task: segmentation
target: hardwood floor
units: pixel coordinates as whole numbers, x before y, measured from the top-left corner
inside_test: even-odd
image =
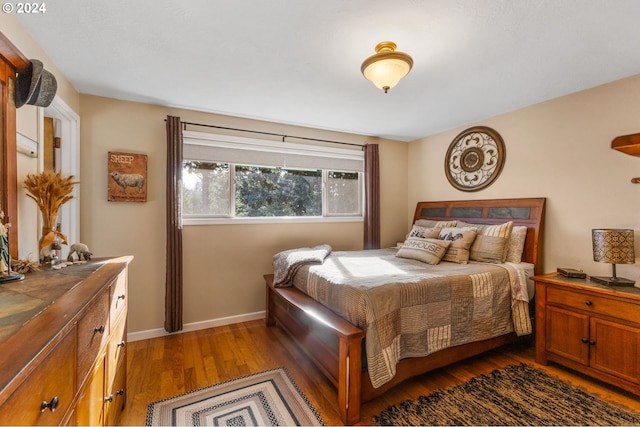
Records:
[[[265,326],[263,321],[253,321],[209,329],[128,343],[128,391],[126,407],[120,421],[120,425],[144,425],[148,403],[161,399],[252,373],[281,366],[286,367],[293,379],[318,411],[327,425],[342,425],[337,410],[337,396],[334,388],[297,348],[279,328]],[[611,387],[556,365],[541,366],[535,363],[533,343],[511,345],[432,372],[406,382],[388,392],[384,395],[362,406],[361,425],[373,425],[372,417],[390,405],[462,383],[473,377],[511,364],[524,362],[545,370],[606,399],[640,411],[640,398],[624,391]]]

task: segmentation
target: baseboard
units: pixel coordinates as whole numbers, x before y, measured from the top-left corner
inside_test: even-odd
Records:
[[[222,318],[190,323],[183,325],[183,329],[180,331],[172,333],[167,332],[165,329],[161,328],[143,331],[128,333],[127,338],[129,342],[177,334],[187,332],[211,328],[214,327],[255,320],[264,319],[266,315],[266,311],[259,311],[261,312],[250,313]]]

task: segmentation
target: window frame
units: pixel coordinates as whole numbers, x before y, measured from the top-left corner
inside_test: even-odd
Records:
[[[188,131],[183,132],[183,144],[199,145],[214,148],[261,151],[268,153],[277,153],[324,157],[330,159],[337,158],[361,161],[362,167],[359,171],[340,168],[290,167],[285,164],[281,166],[288,169],[317,170],[322,170],[322,216],[290,216],[256,217],[235,217],[235,166],[254,166],[270,168],[276,168],[280,165],[269,165],[225,161],[219,158],[206,160],[202,159],[194,159],[185,155],[183,161],[187,160],[216,163],[229,163],[230,182],[229,203],[230,215],[196,214],[182,214],[182,225],[237,224],[316,223],[364,222],[364,153],[359,150],[348,149],[307,144],[298,144],[251,138],[246,138],[208,133]],[[327,208],[329,172],[358,172],[358,194],[360,205],[360,213],[351,215],[341,214],[328,214]]]

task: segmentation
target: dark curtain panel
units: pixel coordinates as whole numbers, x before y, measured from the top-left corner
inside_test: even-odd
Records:
[[[167,179],[166,190],[166,233],[167,237],[166,250],[166,275],[165,316],[165,329],[169,332],[175,332],[183,329],[183,284],[181,202],[181,193],[183,138],[181,121],[179,117],[167,116],[166,124],[167,136],[167,166],[166,175]]]
[[[378,144],[368,144],[364,146],[365,154],[364,168],[365,190],[364,234],[364,240],[363,249],[380,249],[380,184]]]

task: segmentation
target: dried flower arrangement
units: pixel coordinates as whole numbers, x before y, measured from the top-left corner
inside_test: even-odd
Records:
[[[73,186],[79,182],[73,181],[74,176],[63,177],[60,172],[46,171],[38,174],[27,174],[24,183],[27,192],[27,196],[33,199],[36,203],[41,213],[43,222],[42,227],[42,239],[40,243],[40,248],[52,244],[56,235],[66,244],[66,237],[57,230],[54,230],[56,224],[59,211],[62,205],[72,199]]]
[[[34,261],[28,257],[23,260],[12,260],[12,270],[17,273],[25,274],[34,271],[38,271],[40,270],[38,262]]]

